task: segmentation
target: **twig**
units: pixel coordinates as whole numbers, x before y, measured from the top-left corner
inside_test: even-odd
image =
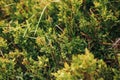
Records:
[[[115,42],[115,44],[114,42],[112,47],[115,49],[118,49],[120,45],[120,38],[118,38]]]
[[[118,59],[118,55],[117,55],[119,50],[120,44],[120,38],[118,38],[115,42],[112,47],[114,48],[115,58],[116,62],[118,66],[119,71],[120,69],[120,64]]]
[[[62,31],[63,32],[64,32],[57,24],[56,27]]]

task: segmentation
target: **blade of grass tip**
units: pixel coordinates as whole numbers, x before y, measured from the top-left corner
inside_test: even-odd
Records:
[[[35,15],[34,13],[28,20],[28,21],[32,19]]]
[[[7,6],[15,5],[17,3],[12,3],[7,5],[3,6],[5,7],[9,7]]]
[[[23,35],[23,39],[24,38],[28,30],[28,28],[30,28],[31,23],[30,25],[28,21],[26,21],[27,25],[27,27]]]
[[[54,0],[51,2],[60,2],[60,0]]]
[[[28,38],[32,39],[36,39],[36,37],[32,37],[26,36]]]
[[[48,3],[44,8],[41,13],[40,17],[35,30],[34,35],[35,35],[39,26],[39,24],[42,18],[43,14],[45,11],[47,7],[50,3]]]

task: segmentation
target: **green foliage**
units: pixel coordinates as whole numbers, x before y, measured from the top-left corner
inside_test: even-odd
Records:
[[[88,77],[92,80],[96,79],[105,80],[119,80],[120,71],[118,69],[119,64],[116,62],[115,53],[111,48],[114,41],[120,36],[119,32],[120,30],[119,26],[120,26],[120,0],[0,0],[0,79],[21,80],[27,80],[31,79],[34,80],[38,80],[59,79],[59,78],[67,80],[85,79],[89,80]],[[85,53],[85,48],[88,48],[92,53],[87,50]],[[50,73],[54,73],[54,76]],[[84,53],[86,54],[81,54]]]
[[[100,73],[102,69],[106,68],[106,64],[101,60],[94,59],[94,57],[92,53],[90,53],[86,48],[85,54],[79,55],[75,56],[77,55],[73,55],[72,58],[72,60],[70,64],[70,66],[68,63],[64,63],[64,68],[60,70],[57,71],[57,73],[53,73],[53,74],[56,78],[58,80],[76,80],[80,79],[93,80],[97,80],[95,79],[99,80],[97,79],[103,80],[104,78],[100,75],[98,74]]]
[[[7,45],[7,44],[5,39],[1,37],[0,38],[0,49],[8,46]]]
[[[23,80],[34,79],[32,80],[40,79],[44,80],[45,78],[43,76],[47,73],[45,73],[47,69],[46,67],[47,67],[48,58],[47,58],[44,56],[38,56],[38,60],[37,61],[33,59],[30,57],[26,57],[26,52],[20,52],[17,50],[13,52],[8,53],[10,54],[5,56],[7,58],[0,58],[0,68],[1,66],[0,71],[0,79],[13,79],[11,80],[18,79]],[[44,72],[45,74],[43,74]]]

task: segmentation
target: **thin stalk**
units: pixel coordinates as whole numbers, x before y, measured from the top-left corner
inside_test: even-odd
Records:
[[[4,58],[3,52],[0,50],[0,53],[3,58]]]
[[[27,25],[27,27],[23,35],[24,38],[27,32],[30,27],[31,24],[28,23],[28,21],[26,21]]]
[[[50,3],[48,3],[44,8],[42,11],[41,16],[40,14],[39,20],[36,27],[34,34],[35,35],[39,26],[39,24],[45,11],[47,7]]]
[[[52,1],[46,5],[43,9],[38,21],[34,34],[35,35],[39,26],[39,24],[45,11],[48,5],[52,2],[59,2],[61,0],[54,0]]]

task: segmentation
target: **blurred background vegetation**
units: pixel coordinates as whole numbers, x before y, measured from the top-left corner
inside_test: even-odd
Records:
[[[119,55],[120,43],[119,39],[120,35],[120,0],[0,0],[0,79],[3,80],[80,80],[120,80],[120,63]]]

